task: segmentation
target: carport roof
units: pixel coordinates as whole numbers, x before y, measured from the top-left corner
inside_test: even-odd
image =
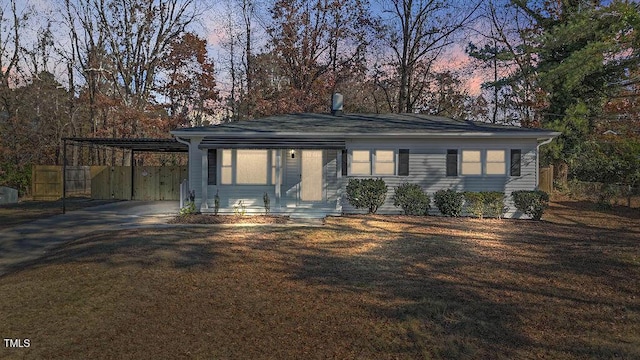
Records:
[[[93,138],[71,137],[63,139],[65,140],[78,143],[119,148],[132,150],[136,152],[188,152],[188,146],[179,142],[174,138]]]

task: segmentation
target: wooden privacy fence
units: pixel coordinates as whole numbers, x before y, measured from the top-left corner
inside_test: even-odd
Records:
[[[539,169],[539,182],[538,186],[539,190],[545,191],[546,193],[551,194],[553,189],[553,166],[551,165],[547,167],[543,167]]]
[[[132,166],[67,166],[66,176],[67,196],[89,196],[94,199],[143,200],[180,200],[180,182],[188,177],[186,166],[168,166],[162,167],[146,166],[134,167],[132,172]],[[56,200],[62,197],[62,171],[63,166],[34,166],[32,172],[32,192],[34,200]]]

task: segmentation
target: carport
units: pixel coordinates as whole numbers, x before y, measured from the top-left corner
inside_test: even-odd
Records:
[[[67,145],[75,146],[90,145],[98,147],[104,147],[115,148],[130,152],[131,180],[131,198],[133,198],[134,192],[134,183],[133,179],[134,175],[135,154],[140,153],[184,153],[188,152],[188,145],[179,142],[172,138],[95,138],[69,137],[63,139],[63,178],[62,182],[63,186],[62,197],[63,214],[66,212],[66,189]]]

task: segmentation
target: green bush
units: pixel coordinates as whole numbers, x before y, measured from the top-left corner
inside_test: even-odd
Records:
[[[505,194],[500,192],[465,192],[464,196],[466,203],[466,207],[467,211],[478,218],[482,218],[486,216],[490,217],[501,218],[506,210],[504,202]]]
[[[515,205],[518,210],[536,220],[540,220],[545,210],[548,206],[549,196],[545,191],[528,191],[522,190],[512,192],[512,197]]]
[[[484,192],[484,199],[486,214],[490,217],[498,218],[502,218],[507,209],[505,205],[505,194],[502,192]]]
[[[185,205],[180,209],[179,214],[181,216],[186,216],[191,215],[196,213],[195,201],[187,201]]]
[[[441,190],[437,191],[434,195],[434,201],[436,206],[443,215],[457,217],[461,215],[462,211],[464,197],[463,193],[458,192],[452,189],[445,190]]]
[[[430,197],[422,189],[419,185],[415,184],[405,183],[395,188],[395,193],[392,198],[394,206],[402,208],[405,215],[427,215],[430,205]]]
[[[347,199],[352,206],[358,209],[367,208],[369,214],[374,214],[385,201],[388,188],[384,181],[383,179],[350,179],[346,188]]]

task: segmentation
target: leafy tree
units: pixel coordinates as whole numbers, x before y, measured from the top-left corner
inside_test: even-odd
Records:
[[[163,60],[159,69],[166,74],[166,79],[160,83],[158,90],[167,100],[166,108],[169,116],[173,118],[173,126],[182,125],[202,126],[206,118],[214,115],[213,103],[217,100],[218,94],[216,86],[214,66],[207,53],[206,40],[200,38],[192,33],[185,33],[170,44],[168,54]]]
[[[335,90],[358,69],[365,71],[365,51],[368,44],[368,30],[371,22],[368,11],[368,2],[361,0],[321,0],[307,1],[299,0],[291,1],[277,0],[269,10],[273,21],[267,28],[271,57],[262,58],[277,61],[274,65],[282,76],[286,77],[286,81],[277,83],[278,90],[286,87],[287,98],[273,99],[278,102],[288,102],[291,108],[302,107],[302,111],[326,111],[330,94]]]
[[[540,84],[547,94],[547,104],[542,124],[553,129],[561,130],[562,134],[554,146],[548,150],[543,158],[547,162],[555,163],[562,172],[566,172],[566,165],[572,162],[579,151],[580,145],[595,128],[594,119],[602,115],[607,99],[617,92],[617,85],[629,80],[629,69],[638,68],[639,62],[637,46],[640,15],[636,5],[621,1],[615,1],[608,5],[590,3],[580,4],[569,3],[557,8],[553,18],[540,19],[540,23],[545,31],[539,39],[539,47],[537,52],[540,57],[538,68],[540,76]]]

